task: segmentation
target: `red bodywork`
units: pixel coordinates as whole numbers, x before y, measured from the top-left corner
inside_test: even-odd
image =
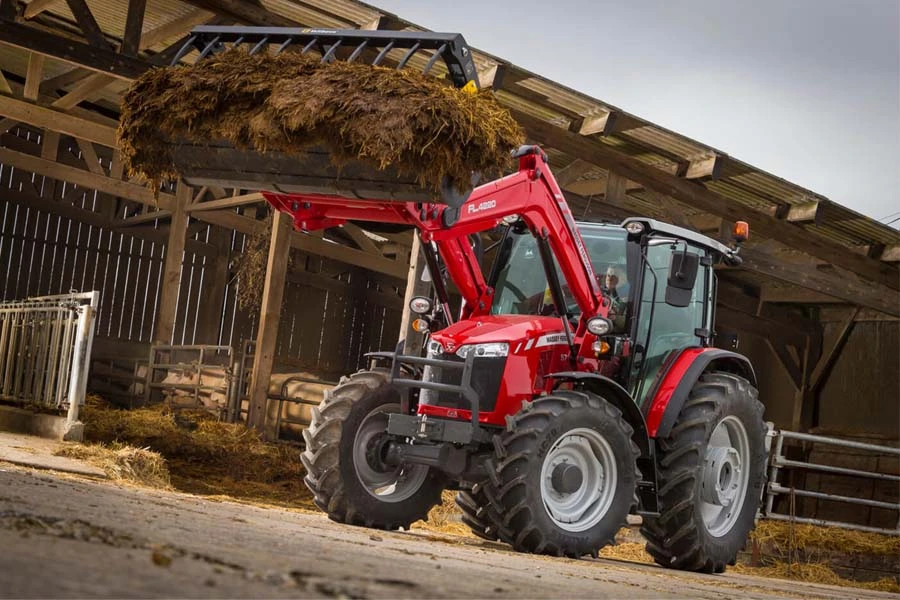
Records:
[[[523,315],[488,315],[460,321],[432,335],[431,340],[441,343],[446,352],[453,352],[463,345],[493,342],[509,342],[509,352],[494,411],[479,413],[479,422],[503,426],[506,416],[518,412],[523,401],[532,400],[536,394],[547,390],[548,382],[544,381],[544,376],[551,373],[571,369],[568,358],[569,350],[559,318]],[[418,414],[466,420],[471,420],[471,411],[419,404]],[[594,359],[592,366],[597,367]]]
[[[341,225],[350,220],[413,225],[419,230],[423,242],[434,242],[451,278],[465,300],[462,320],[432,335],[432,339],[450,347],[487,342],[507,342],[511,346],[494,410],[480,413],[480,422],[503,426],[506,416],[518,412],[521,402],[551,388],[544,376],[552,372],[577,370],[596,372],[600,364],[590,346],[597,339],[586,330],[586,320],[595,316],[607,317],[609,302],[602,294],[589,258],[567,203],[540,150],[534,147],[531,152],[519,157],[519,172],[476,188],[459,210],[458,217],[446,226],[443,213],[452,209],[442,204],[353,199],[335,195],[262,193],[273,206],[292,215],[295,227],[303,232]],[[576,357],[572,357],[560,318],[519,315],[490,315],[494,291],[487,285],[477,258],[468,240],[470,234],[492,229],[508,216],[519,216],[534,236],[547,239],[573,297],[581,310],[581,316],[573,336]],[[421,404],[419,413],[468,421],[471,417],[470,411]],[[655,403],[651,414],[659,423],[658,411],[666,409],[664,403]]]

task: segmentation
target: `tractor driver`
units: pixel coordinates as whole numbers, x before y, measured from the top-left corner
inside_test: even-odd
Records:
[[[630,286],[627,281],[625,266],[621,264],[610,264],[602,277],[601,283],[601,287],[606,294],[610,297],[612,304],[610,308],[609,317],[613,322],[615,331],[620,331],[624,330],[625,326],[626,311],[628,296],[630,292]]]

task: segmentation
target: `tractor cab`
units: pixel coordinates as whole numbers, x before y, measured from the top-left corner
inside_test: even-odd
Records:
[[[601,355],[601,372],[610,376],[624,387],[641,407],[653,393],[655,381],[668,357],[686,348],[710,346],[712,342],[715,300],[715,277],[713,264],[734,254],[730,248],[708,237],[689,230],[649,219],[633,218],[618,224],[579,223],[578,227],[601,288],[611,303],[609,317],[613,325],[607,352]],[[489,283],[497,290],[491,312],[495,315],[522,314],[548,316],[563,316],[554,303],[542,266],[536,239],[524,228],[513,225],[508,228],[493,267]],[[567,287],[562,286],[566,301],[565,313],[575,327],[580,313]]]

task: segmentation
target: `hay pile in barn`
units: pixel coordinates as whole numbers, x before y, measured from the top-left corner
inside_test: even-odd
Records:
[[[895,557],[900,559],[900,537],[890,535],[831,527],[825,527],[806,524],[792,524],[787,522],[771,520],[761,520],[752,534],[753,539],[760,543],[770,543],[779,551],[786,555],[793,549],[800,550],[837,551],[848,554],[871,554]]]
[[[119,443],[108,444],[66,445],[56,451],[55,455],[89,462],[103,469],[107,476],[112,480],[130,482],[149,487],[166,489],[171,487],[170,475],[165,459],[158,453],[146,448],[139,448]]]
[[[124,97],[118,134],[120,149],[130,172],[155,182],[178,175],[172,157],[172,143],[178,141],[200,144],[223,140],[239,148],[300,154],[312,146],[326,146],[337,166],[361,159],[380,169],[393,167],[402,175],[414,177],[423,186],[437,191],[444,175],[450,176],[459,190],[467,188],[473,171],[492,178],[511,166],[509,152],[525,140],[522,130],[512,117],[488,92],[469,94],[418,72],[339,61],[321,64],[318,57],[291,52],[252,55],[238,47],[212,56],[193,65],[151,69],[134,82]]]
[[[799,524],[770,520],[761,520],[750,537],[762,547],[764,555],[760,567],[740,564],[730,568],[735,572],[759,576],[782,578],[849,587],[853,587],[898,593],[900,589],[898,577],[885,577],[871,581],[863,581],[842,576],[834,569],[845,566],[849,557],[851,563],[857,563],[862,556],[882,557],[886,562],[896,564],[895,571],[900,576],[900,538],[890,535],[806,524]]]
[[[82,413],[85,429],[85,441],[106,444],[125,444],[154,451],[165,459],[173,487],[187,492],[219,495],[291,506],[312,507],[310,495],[302,481],[304,473],[297,448],[284,445],[264,443],[256,432],[241,425],[220,422],[204,411],[170,411],[164,405],[122,411],[110,406],[97,396],[90,396]]]

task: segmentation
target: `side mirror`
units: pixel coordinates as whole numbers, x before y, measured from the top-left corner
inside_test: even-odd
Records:
[[[670,305],[681,308],[689,306],[698,272],[699,262],[699,256],[685,251],[673,253],[670,265],[665,298],[665,302]]]

